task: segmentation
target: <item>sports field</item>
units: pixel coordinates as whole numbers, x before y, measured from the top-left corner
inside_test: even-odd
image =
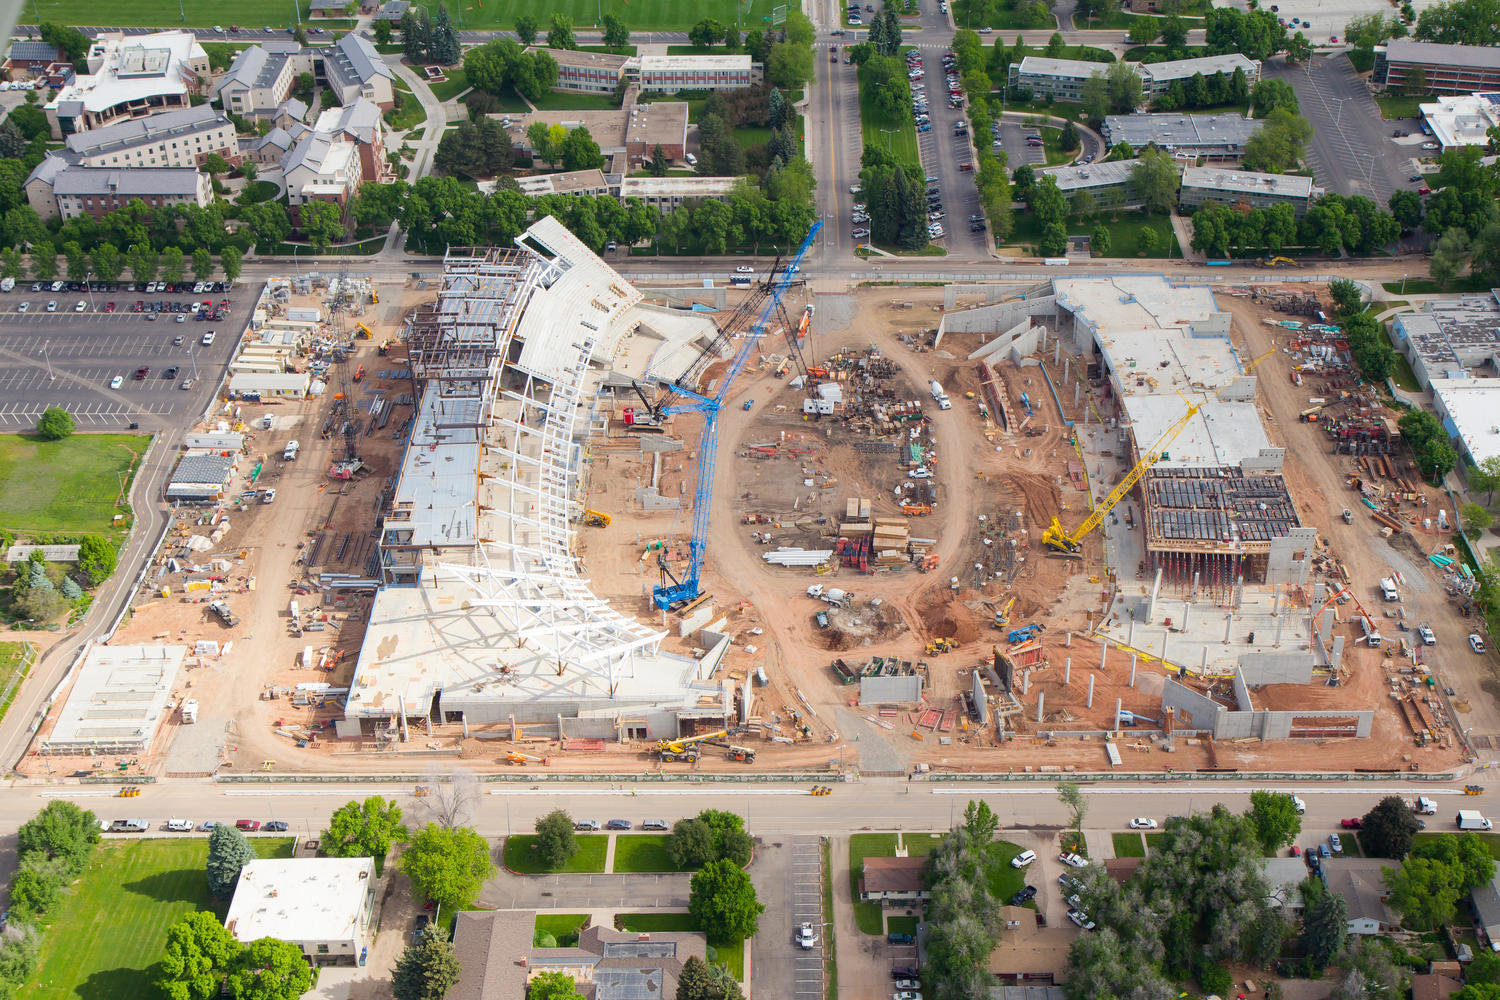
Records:
[[[613,0],[492,0],[488,3],[471,0],[435,0],[427,5],[434,10],[441,1],[465,29],[510,28],[521,14],[533,16],[544,32],[554,12],[570,17],[576,29],[597,25],[603,13],[615,13],[633,31],[685,31],[702,19],[713,18],[727,25],[735,25],[737,10],[742,31],[761,26],[776,5],[768,0]],[[291,6],[284,0],[240,0],[230,8],[217,0],[180,0],[185,21],[178,14],[178,4],[167,0],[118,0],[102,8],[90,0],[34,0],[40,20],[80,25],[157,26],[163,27],[229,25],[282,28],[290,23]],[[22,23],[36,23],[30,2],[21,16]],[[308,11],[304,2],[301,11],[305,20]]]
[[[151,440],[148,434],[75,434],[61,441],[44,441],[32,435],[0,434],[0,529],[48,532],[105,532],[111,530],[113,514],[130,512],[114,505],[121,492],[120,472],[126,473],[124,487],[127,492],[136,464]]]
[[[107,841],[99,846],[87,870],[52,911],[43,940],[40,965],[36,977],[16,994],[24,1000],[62,1000],[151,997],[160,995],[150,980],[150,968],[161,956],[169,926],[194,909],[213,909],[221,918],[226,907],[215,907],[208,894],[205,872],[207,837]],[[292,839],[286,838],[253,839],[259,857],[291,857]]]

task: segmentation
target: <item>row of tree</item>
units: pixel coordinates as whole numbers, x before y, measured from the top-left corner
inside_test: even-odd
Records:
[[[497,98],[512,89],[531,101],[537,100],[557,83],[559,70],[556,60],[545,49],[525,50],[514,39],[498,38],[484,44],[470,48],[463,55],[463,65],[468,82],[474,87]]]
[[[990,890],[992,869],[1004,863],[990,848],[1000,823],[986,802],[973,800],[966,807],[963,824],[953,827],[930,856],[927,948],[924,977],[936,996],[954,998],[989,997],[996,981],[988,969],[988,959],[1001,930],[999,908],[1004,901],[992,897]]]
[[[910,251],[920,250],[929,244],[928,228],[929,223],[924,173],[920,163],[899,162],[892,153],[878,147],[866,146],[862,155],[861,194],[869,220],[871,242]]]
[[[1192,248],[1213,257],[1229,257],[1234,251],[1265,250],[1275,253],[1294,246],[1315,247],[1328,256],[1342,251],[1363,256],[1387,245],[1398,237],[1402,225],[1391,213],[1382,211],[1374,201],[1366,197],[1329,194],[1318,199],[1299,221],[1290,203],[1282,203],[1270,207],[1245,210],[1217,203],[1205,203],[1197,208],[1192,217],[1194,233]]]
[[[68,241],[59,248],[48,239],[30,243],[30,253],[24,253],[19,246],[0,250],[0,276],[22,279],[28,276],[39,281],[56,279],[63,272],[69,281],[119,281],[126,270],[131,271],[132,281],[149,283],[158,279],[175,283],[183,278],[187,272],[181,248],[173,246],[158,253],[147,244],[135,244],[123,255],[112,243],[95,244],[87,254],[76,241]],[[242,270],[242,259],[236,247],[224,246],[217,267],[227,281],[236,281]],[[191,273],[196,280],[209,280],[216,271],[212,255],[200,248],[192,256]]]

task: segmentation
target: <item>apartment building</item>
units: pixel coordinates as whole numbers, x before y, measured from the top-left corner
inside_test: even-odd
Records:
[[[1141,201],[1132,183],[1133,171],[1139,160],[1127,159],[1086,164],[1071,164],[1036,169],[1036,178],[1052,177],[1066,198],[1078,192],[1087,192],[1094,198],[1096,205],[1102,208],[1125,210],[1140,208]]]
[[[370,42],[358,35],[349,32],[333,44],[320,49],[323,76],[325,84],[337,93],[340,105],[349,105],[362,98],[385,110],[394,108],[393,72]]]
[[[199,167],[213,153],[233,164],[239,161],[239,149],[234,126],[224,114],[204,104],[161,113],[144,118],[128,120],[70,135],[66,139],[65,158],[79,165],[101,167]]]
[[[69,164],[61,156],[47,156],[32,172],[24,184],[27,200],[43,219],[57,218],[68,219],[85,214],[98,218],[138,200],[151,207],[191,203],[205,208],[213,199],[211,183],[207,175],[192,167],[93,167]]]
[[[1035,99],[1080,102],[1084,84],[1091,76],[1107,74],[1110,65],[1106,63],[1032,56],[1026,56],[1017,64],[1012,64],[1009,71],[1010,87],[1028,89]]]
[[[312,201],[327,201],[345,210],[363,178],[360,153],[355,142],[313,132],[304,136],[283,159],[282,166],[286,184],[289,204],[295,208]]]
[[[636,61],[631,57],[586,51],[555,49],[545,49],[558,65],[558,79],[553,89],[559,91],[598,94],[612,94],[625,75],[625,64]]]
[[[388,179],[389,168],[387,164],[381,111],[373,102],[360,98],[348,105],[323,111],[315,122],[312,129],[315,133],[354,143],[359,156],[362,180],[381,181]]]
[[[1420,42],[1408,39],[1395,39],[1374,49],[1375,58],[1371,81],[1389,90],[1444,94],[1463,94],[1500,89],[1500,48]]]
[[[246,118],[264,117],[274,112],[288,97],[297,75],[313,70],[313,57],[294,41],[269,41],[240,51],[225,74],[214,86],[213,93],[221,102],[225,110]]]
[[[1190,167],[1184,170],[1179,196],[1179,205],[1186,213],[1208,201],[1245,208],[1268,208],[1281,203],[1290,203],[1299,217],[1325,192],[1314,185],[1311,177],[1234,170],[1223,167]]]
[[[206,52],[190,31],[171,31],[127,36],[119,32],[98,34],[86,58],[88,72],[60,88],[44,108],[55,140],[118,120],[135,118],[190,105],[192,96],[200,92],[211,71]]]
[[[748,88],[760,84],[761,70],[748,54],[727,54],[723,55],[686,55],[642,56],[634,61],[638,65],[625,67],[626,76],[638,82],[644,93],[674,93],[680,91],[728,91]]]
[[[1144,96],[1149,100],[1165,92],[1175,82],[1186,82],[1196,75],[1201,73],[1205,78],[1221,73],[1229,78],[1237,69],[1244,73],[1248,85],[1253,86],[1261,77],[1261,62],[1250,59],[1239,53],[1227,54],[1155,63],[1132,64],[1142,79]]]

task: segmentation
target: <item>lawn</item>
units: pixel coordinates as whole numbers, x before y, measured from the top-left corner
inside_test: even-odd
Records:
[[[1398,351],[1395,355],[1396,362],[1392,375],[1392,379],[1400,388],[1409,392],[1421,392],[1421,387],[1407,358]]]
[[[616,837],[613,873],[675,872],[680,869],[672,862],[667,846],[670,840],[670,834],[623,834]]]
[[[850,896],[854,906],[856,922],[862,934],[883,935],[882,908],[880,903],[860,901],[858,888],[865,857],[895,857],[897,842],[897,833],[851,834],[849,852]]]
[[[1420,117],[1419,104],[1426,102],[1430,102],[1433,98],[1425,96],[1412,96],[1389,93],[1382,93],[1375,96],[1376,102],[1380,109],[1383,119],[1415,118]]]
[[[138,434],[76,434],[62,441],[48,442],[29,434],[0,434],[0,529],[54,532],[108,532],[116,512],[129,516],[128,508],[117,508],[115,502],[122,492],[120,473],[125,473],[124,490],[127,494],[138,458],[145,453],[151,436]]]
[[[904,835],[902,845],[909,857],[927,856],[937,849],[943,841],[944,833],[909,833]]]
[[[588,914],[554,913],[540,913],[536,915],[534,929],[534,946],[541,947],[540,941],[543,935],[550,935],[555,941],[557,947],[572,947],[577,944],[578,934],[588,919]]]
[[[521,115],[527,113],[531,110],[523,98],[512,89],[506,88],[502,94],[495,96],[499,104],[498,112]],[[470,91],[470,95],[465,96],[465,104],[467,97],[478,91]]]
[[[1115,856],[1119,858],[1133,858],[1145,856],[1145,847],[1140,833],[1136,831],[1112,833],[1112,839]]]
[[[990,9],[988,18],[977,21],[970,16],[970,6],[967,0],[954,0],[952,7],[953,23],[960,28],[967,27],[977,29],[984,27],[1007,30],[1018,29],[1044,29],[1057,27],[1057,18],[1050,15],[1041,19],[1028,19],[1018,16],[1013,10],[993,8]]]
[[[384,112],[385,121],[392,131],[403,131],[422,126],[427,118],[420,102],[404,82],[398,79],[394,83],[394,91],[400,104],[400,108]]]
[[[1146,848],[1148,852],[1154,848],[1156,844],[1163,835],[1161,832],[1144,834],[1144,839],[1146,843]]]
[[[1169,218],[1164,215],[1147,216],[1139,212],[1126,212],[1118,216],[1104,215],[1094,218],[1069,217],[1066,221],[1069,235],[1091,235],[1095,227],[1102,223],[1109,232],[1111,244],[1111,257],[1135,257],[1139,230],[1148,224],[1157,234],[1157,248],[1150,256],[1158,258],[1181,257],[1181,251],[1176,242]],[[1015,245],[1034,244],[1040,237],[1040,229],[1031,213],[1018,212],[1015,217],[1015,227],[1009,242]]]
[[[16,993],[27,1000],[75,1000],[154,996],[157,992],[150,978],[150,968],[160,957],[168,927],[193,909],[212,909],[222,919],[225,907],[214,905],[208,894],[204,870],[207,853],[207,837],[107,842],[99,846],[88,870],[60,901],[43,939],[39,969],[34,981]],[[293,840],[278,838],[252,841],[261,857],[290,857]]]
[[[3,717],[34,661],[34,647],[28,642],[0,642],[0,719]]]
[[[914,122],[908,115],[899,120],[893,120],[881,112],[875,105],[872,97],[865,94],[861,86],[860,97],[860,108],[863,142],[867,146],[878,146],[891,152],[900,163],[920,164],[920,159]]]
[[[915,936],[918,922],[918,918],[914,916],[891,916],[887,921],[888,933],[903,933]]]
[[[1019,846],[1007,841],[997,840],[987,845],[986,852],[989,856],[987,882],[991,897],[1003,904],[1022,888],[1026,881],[1027,869],[1018,869],[1011,866],[1010,861],[1023,851]]]
[[[279,190],[278,186],[275,182],[258,179],[246,185],[245,189],[251,202],[256,203],[267,201],[275,197]]]
[[[461,29],[512,28],[518,15],[529,14],[545,27],[555,12],[568,16],[578,30],[597,24],[601,12],[618,14],[632,31],[661,30],[685,30],[703,18],[713,18],[727,25],[736,24],[736,0],[707,0],[708,6],[692,0],[655,0],[648,4],[632,4],[627,0],[517,0],[501,4],[481,4],[443,0]],[[245,26],[285,26],[287,7],[283,0],[244,0],[231,10],[212,0],[181,0],[187,26],[227,25],[230,20]],[[110,5],[109,21],[112,25],[178,27],[182,25],[159,0],[123,0],[122,5]],[[101,14],[88,0],[36,0],[35,8],[41,20],[72,24],[97,23]],[[773,0],[752,0],[749,10],[740,16],[741,29],[749,31],[772,13]],[[27,5],[25,23],[33,23],[33,7]],[[319,21],[326,28],[337,22]]]
[[[721,946],[709,945],[711,955],[709,959],[710,963],[721,965],[739,982],[744,982],[744,950],[743,941],[738,941]]]
[[[567,110],[588,111],[610,111],[619,109],[619,104],[612,95],[580,94],[551,91],[547,91],[531,102],[537,109],[545,111],[563,111]]]
[[[503,851],[503,862],[506,868],[520,874],[576,873],[603,874],[608,838],[605,834],[584,834],[576,836],[579,851],[560,868],[555,870],[544,868],[532,853],[536,835],[512,835],[506,838]]]
[[[627,932],[640,933],[661,932],[665,933],[682,932],[690,932],[698,929],[690,913],[633,913],[617,914],[614,919],[616,928]]]
[[[1383,289],[1389,293],[1427,295],[1445,293],[1454,294],[1464,292],[1486,292],[1492,284],[1483,278],[1469,277],[1452,279],[1445,286],[1441,286],[1435,281],[1425,278],[1410,278],[1404,281],[1390,281],[1382,283]]]
[[[1165,45],[1154,44],[1135,46],[1127,49],[1123,57],[1125,61],[1150,63],[1182,58],[1196,58],[1211,55],[1207,46],[1185,46],[1179,50],[1175,50]]]
[[[468,88],[466,72],[462,67],[453,67],[445,70],[446,79],[438,82],[429,82],[428,86],[438,100],[442,102],[449,101]]]

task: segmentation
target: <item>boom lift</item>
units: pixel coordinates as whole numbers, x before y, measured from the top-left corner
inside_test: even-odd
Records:
[[[697,450],[698,455],[692,529],[687,570],[680,579],[668,570],[664,552],[659,562],[663,581],[653,588],[653,604],[659,609],[665,610],[699,597],[699,583],[707,540],[713,492],[719,417],[723,402],[760,341],[773,314],[779,309],[784,296],[822,224],[815,222],[792,261],[783,268],[773,270],[771,279],[748,301],[765,302],[713,396],[704,396],[683,386],[680,380],[672,386],[672,394],[686,398],[680,403],[658,406],[653,416],[660,418],[685,413],[700,413],[704,419]],[[743,306],[715,341],[716,345],[732,336],[737,321],[750,311]],[[699,375],[712,358],[707,350],[693,369]]]
[[[1149,469],[1161,459],[1167,447],[1199,411],[1202,404],[1192,404],[1184,414],[1160,436],[1150,449],[1093,511],[1077,529],[1069,533],[1055,516],[1042,535],[1042,541],[1058,552],[1070,556],[1078,553],[1085,538],[1102,523],[1103,518],[1129,493]]]
[[[656,742],[655,753],[661,761],[686,761],[695,762],[700,758],[700,744],[723,745],[715,742],[729,735],[726,729],[691,737],[685,737],[673,740],[663,740]]]

